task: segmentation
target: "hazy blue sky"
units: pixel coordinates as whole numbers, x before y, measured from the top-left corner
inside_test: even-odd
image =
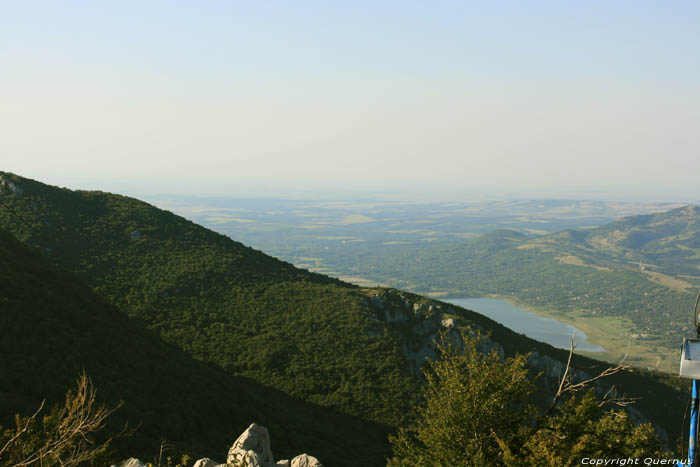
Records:
[[[482,190],[497,193],[609,193],[611,197],[700,198],[700,1],[386,1],[309,2],[299,1],[0,1],[0,168],[58,184],[126,191],[258,194],[304,189],[386,189],[425,192]]]

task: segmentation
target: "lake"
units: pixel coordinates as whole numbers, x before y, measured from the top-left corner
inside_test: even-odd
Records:
[[[486,316],[516,332],[524,334],[533,339],[544,342],[556,347],[569,350],[570,344],[570,337],[575,332],[576,349],[585,351],[596,352],[604,351],[604,349],[586,342],[586,334],[572,325],[549,318],[543,317],[516,306],[504,300],[487,298],[476,298],[460,299],[454,298],[441,300],[476,312]]]

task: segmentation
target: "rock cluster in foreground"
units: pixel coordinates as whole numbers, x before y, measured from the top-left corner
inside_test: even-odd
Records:
[[[225,464],[219,463],[208,458],[198,459],[192,467],[322,467],[320,461],[314,457],[306,454],[298,455],[291,460],[284,460],[274,461],[270,445],[270,439],[268,431],[265,427],[253,423],[240,435],[229,450]],[[137,459],[131,458],[121,463],[119,467],[145,467],[145,464]]]

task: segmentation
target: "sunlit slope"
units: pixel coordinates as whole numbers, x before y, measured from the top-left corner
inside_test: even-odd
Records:
[[[696,206],[689,206],[657,214],[627,217],[598,228],[582,231],[566,231],[559,235],[547,236],[531,244],[540,244],[543,248],[552,247],[565,251],[576,252],[590,260],[593,264],[598,263],[603,266],[607,266],[606,262],[618,263],[625,262],[630,266],[639,268],[640,262],[644,270],[687,278],[692,282],[700,281],[700,208]]]
[[[123,398],[126,405],[115,414],[111,430],[118,431],[125,420],[132,426],[140,425],[134,436],[125,439],[117,445],[122,458],[134,455],[149,459],[157,453],[162,439],[167,439],[179,449],[194,455],[222,453],[253,420],[271,429],[276,454],[288,457],[302,451],[312,452],[332,465],[355,465],[343,462],[349,450],[369,465],[381,465],[386,451],[384,439],[387,427],[321,408],[262,385],[248,378],[234,376],[196,359],[174,346],[163,342],[158,336],[99,297],[73,274],[55,267],[42,255],[17,242],[9,233],[0,230],[0,408],[0,425],[12,426],[11,415],[17,412],[32,413],[44,397],[57,402],[83,369],[92,378],[101,401],[112,404]]]
[[[608,344],[617,345],[616,356],[622,355],[629,340],[640,364],[653,367],[658,364],[669,371],[677,365],[676,349],[682,337],[691,332],[691,313],[700,278],[700,209],[694,205],[658,214],[628,217],[598,228],[566,231],[529,239],[514,231],[497,231],[469,241],[419,247],[389,246],[371,254],[360,252],[341,258],[332,266],[349,274],[356,274],[396,286],[422,292],[440,291],[455,296],[483,296],[493,294],[515,298],[531,306],[557,313],[568,319],[597,318],[589,326],[603,331]]]

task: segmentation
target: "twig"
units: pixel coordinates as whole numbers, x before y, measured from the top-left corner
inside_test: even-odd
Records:
[[[627,352],[616,366],[607,368],[598,375],[575,384],[572,383],[571,368],[571,364],[573,353],[575,348],[574,333],[571,337],[570,349],[566,367],[558,388],[550,406],[545,412],[545,416],[549,415],[554,411],[560,400],[566,394],[576,392],[589,386],[597,381],[621,372],[630,370],[630,367],[624,363],[627,357]],[[639,399],[622,397],[620,398],[610,398],[609,396],[612,392],[612,387],[605,395],[603,399],[599,405],[601,406],[607,403],[613,403],[620,406],[627,406]]]
[[[16,434],[7,441],[0,450],[0,456],[26,432],[38,415],[42,410],[45,404],[45,398],[41,403],[39,407],[36,411],[26,422],[22,428],[18,430]]]

